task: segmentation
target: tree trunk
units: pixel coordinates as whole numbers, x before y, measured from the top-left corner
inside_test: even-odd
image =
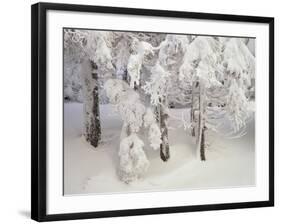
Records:
[[[203,162],[204,161],[206,160],[205,153],[206,146],[205,145],[205,135],[206,127],[204,126],[202,130],[201,136],[200,151],[200,158]]]
[[[194,84],[192,81],[192,88],[191,93],[192,91],[191,100],[191,105],[190,114],[191,130],[191,134],[194,138],[195,134],[195,130],[194,117]]]
[[[98,76],[97,67],[95,63],[89,60],[85,60],[85,63],[82,64],[83,88],[84,98],[84,135],[86,139],[89,143],[95,147],[97,147],[101,138],[100,112],[99,105],[99,97]]]
[[[160,145],[160,156],[163,161],[167,161],[170,157],[169,145],[168,138],[168,129],[167,124],[168,116],[167,112],[164,107],[165,103],[164,100],[162,105],[160,101],[159,108],[159,116],[160,124],[161,138],[162,142]]]
[[[127,69],[125,69],[123,75],[122,76],[122,80],[126,82],[128,84],[130,84],[128,73]]]
[[[90,143],[95,147],[97,147],[99,142],[101,139],[101,132],[100,117],[99,98],[98,78],[98,74],[96,70],[97,68],[93,62],[92,68],[93,67],[92,77],[94,81],[93,92],[93,107],[92,105],[93,118],[92,116],[93,121],[91,122],[90,129]]]
[[[199,150],[196,150],[200,152],[200,158],[203,162],[204,161],[206,160],[205,153],[205,139],[206,141],[205,134],[206,129],[205,124],[205,88],[203,83],[203,86],[200,82],[199,87],[199,96],[198,101],[199,106],[198,125],[198,134],[197,143]]]

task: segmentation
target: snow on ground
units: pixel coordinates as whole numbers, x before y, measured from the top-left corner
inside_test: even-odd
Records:
[[[254,119],[252,119],[248,126],[248,134],[238,139],[225,139],[213,133],[208,133],[207,138],[210,143],[210,145],[206,153],[207,161],[202,162],[196,158],[194,140],[180,125],[180,121],[175,118],[181,116],[182,109],[171,109],[172,117],[169,122],[169,137],[171,156],[169,162],[164,162],[160,159],[159,152],[147,147],[146,152],[148,158],[150,162],[150,166],[145,177],[131,184],[126,184],[120,181],[117,175],[118,160],[119,140],[122,124],[120,117],[113,109],[111,105],[101,105],[101,111],[102,141],[100,146],[96,149],[87,143],[82,136],[82,117],[83,106],[79,103],[64,103],[64,195],[85,194],[148,191],[157,191],[230,187],[251,186],[255,186],[255,158]]]

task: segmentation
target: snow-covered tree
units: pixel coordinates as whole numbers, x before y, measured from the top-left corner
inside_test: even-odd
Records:
[[[205,160],[205,139],[206,139],[205,135],[208,125],[206,124],[207,114],[206,109],[211,103],[207,93],[213,89],[220,88],[221,84],[218,80],[218,78],[221,72],[221,65],[220,67],[221,59],[220,54],[221,56],[220,42],[212,37],[197,37],[189,44],[186,50],[183,61],[182,65],[180,68],[180,77],[183,79],[190,79],[192,88],[191,117],[191,128],[193,137],[197,132],[197,144],[198,148],[197,151],[200,156],[201,160]],[[197,102],[195,99],[195,93],[197,97]],[[197,113],[195,118],[195,110]],[[197,131],[195,131],[196,125],[197,127]]]
[[[187,105],[189,102],[190,93],[190,89],[189,82],[184,82],[187,80],[180,79],[179,74],[179,69],[182,63],[183,57],[185,53],[187,47],[189,43],[190,36],[186,35],[174,35],[168,34],[163,42],[159,45],[159,60],[162,67],[172,75],[169,77],[168,92],[168,103],[169,107],[173,107],[176,105]]]
[[[65,42],[70,44],[74,44],[80,47],[80,51],[82,52],[83,58],[80,69],[80,73],[83,93],[84,113],[84,136],[88,142],[96,148],[101,138],[101,131],[99,105],[99,78],[110,76],[113,68],[111,60],[110,37],[110,33],[108,32],[95,31],[81,30],[73,30],[71,35],[65,33]]]
[[[132,39],[132,34],[129,32],[113,32],[112,56],[112,62],[115,69],[115,73],[117,78],[121,78],[123,80],[127,82],[129,82],[128,75],[127,66],[130,55],[130,51]]]
[[[167,96],[168,76],[169,78],[170,74],[164,70],[162,66],[158,63],[152,68],[151,72],[152,74],[150,80],[146,82],[145,86],[143,88],[145,92],[145,93],[150,95],[151,103],[151,104],[157,108],[158,119],[160,124],[161,138],[162,141],[160,145],[160,156],[163,161],[167,161],[170,157],[169,145],[168,138],[168,128],[167,124],[168,120],[168,115]]]
[[[160,156],[163,161],[167,161],[170,157],[169,143],[168,136],[168,128],[169,108],[170,104],[169,99],[174,100],[173,96],[178,95],[177,88],[175,88],[175,80],[177,80],[177,71],[181,62],[181,59],[185,51],[186,46],[188,42],[188,38],[186,36],[174,35],[167,35],[165,39],[158,46],[152,50],[158,51],[155,64],[151,68],[151,75],[149,79],[143,87],[145,93],[150,95],[150,101],[152,105],[156,108],[157,119],[160,123],[160,127],[162,143],[160,145]]]
[[[248,89],[253,85],[252,80],[254,79],[255,71],[255,59],[249,49],[241,39],[237,38],[232,38],[225,43],[223,54],[223,60],[225,79],[225,85],[228,90],[228,94],[226,98],[226,114],[228,118],[231,122],[231,126],[233,133],[237,133],[245,128],[246,122],[250,115],[249,102],[247,95]]]
[[[248,114],[248,101],[245,95],[247,89],[251,84],[251,79],[254,74],[254,58],[247,47],[241,39],[234,38],[195,37],[188,46],[185,53],[182,65],[179,70],[181,79],[190,79],[192,83],[191,123],[192,135],[197,135],[197,151],[200,156],[201,160],[205,160],[206,138],[206,131],[210,129],[217,132],[221,132],[220,125],[228,119],[234,133],[239,131],[245,124]]]
[[[160,121],[160,126],[162,143],[160,145],[160,155],[163,161],[167,161],[169,157],[168,131],[167,126],[167,115],[162,108],[162,104],[166,104],[166,98],[163,94],[166,94],[163,92],[159,93],[155,93],[154,90],[164,88],[161,90],[165,91],[165,83],[160,82],[163,81],[168,77],[160,77],[165,73],[161,73],[161,67],[158,62],[155,65],[155,57],[155,52],[159,50],[159,47],[154,47],[149,43],[145,41],[141,41],[136,38],[134,38],[131,45],[132,53],[129,58],[127,68],[130,79],[130,84],[131,88],[142,90],[140,89],[144,89],[145,93],[150,95],[151,102],[153,106],[160,107],[159,114],[163,119],[156,119]],[[145,69],[151,76],[142,88],[140,88],[140,82],[142,73]],[[155,129],[157,125],[153,125],[150,129],[150,133],[156,134]],[[153,132],[152,127],[155,127]],[[157,82],[162,84],[157,84]],[[162,93],[163,96],[160,96]],[[157,97],[157,99],[154,98]]]
[[[110,102],[115,106],[123,121],[119,154],[120,161],[119,174],[120,179],[125,182],[128,183],[137,179],[143,176],[147,170],[149,163],[144,151],[144,143],[138,134],[141,128],[145,127],[149,129],[149,139],[151,147],[155,149],[159,149],[160,135],[160,131],[153,116],[150,109],[146,109],[142,102],[141,102],[139,94],[131,88],[129,86],[126,82],[116,79],[109,79],[105,84],[105,89]]]
[[[111,76],[113,69],[111,60],[110,37],[110,33],[108,32],[90,31],[87,35],[87,42],[85,47],[86,51],[89,56],[89,60],[85,60],[83,68],[85,69],[90,68],[92,71],[86,70],[86,72],[82,73],[84,82],[83,88],[85,101],[84,106],[85,132],[86,140],[90,142],[96,148],[101,138],[101,126],[100,122],[99,101],[99,79],[106,77]]]

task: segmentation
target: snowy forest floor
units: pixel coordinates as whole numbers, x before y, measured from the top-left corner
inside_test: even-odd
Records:
[[[188,189],[220,188],[229,187],[252,186],[255,184],[255,151],[254,118],[249,122],[246,135],[238,139],[227,139],[212,133],[208,133],[207,140],[210,145],[207,150],[206,155],[207,161],[202,162],[196,158],[195,151],[196,148],[194,140],[183,127],[179,127],[180,121],[174,117],[180,117],[182,109],[171,109],[172,118],[169,121],[169,140],[171,156],[169,162],[164,162],[160,159],[159,150],[154,150],[148,147],[145,151],[150,162],[150,166],[147,173],[142,179],[130,184],[126,184],[120,181],[117,174],[117,169],[119,161],[118,154],[122,122],[119,116],[110,105],[101,105],[102,142],[98,148],[94,148],[86,142],[82,136],[83,114],[83,105],[79,103],[64,103],[64,195],[107,193],[149,191],[181,190]]]

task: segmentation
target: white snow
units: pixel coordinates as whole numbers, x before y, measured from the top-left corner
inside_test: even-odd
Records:
[[[144,151],[150,164],[144,177],[129,184],[120,181],[118,176],[119,158],[118,154],[122,124],[121,116],[115,112],[115,109],[110,105],[101,105],[101,111],[102,141],[99,147],[95,148],[86,142],[82,136],[83,128],[83,105],[79,103],[64,103],[64,191],[65,195],[108,193],[129,192],[158,191],[195,189],[252,186],[255,184],[255,159],[254,118],[247,126],[247,134],[241,138],[233,139],[226,139],[208,130],[207,138],[209,145],[206,154],[207,161],[202,162],[195,157],[195,151],[196,149],[194,140],[184,129],[181,121],[183,112],[188,109],[170,109],[169,132],[169,138],[171,158],[168,162],[163,162],[160,158],[158,150],[153,150],[147,145],[144,146]]]
[[[65,100],[84,102],[84,116],[79,103],[65,103],[65,194],[102,193],[152,190],[193,189],[216,187],[234,187],[254,184],[254,118],[250,105],[254,100],[255,59],[249,46],[249,38],[220,38],[203,36],[173,35],[159,36],[129,33],[94,31],[79,31],[75,33],[67,29],[65,36],[65,65],[66,77],[64,81]],[[93,108],[97,108],[93,100],[100,93],[101,114],[96,119],[101,119],[102,133],[101,143],[94,149],[82,137],[82,116],[85,122],[84,129],[89,132],[87,125],[93,121]],[[167,162],[161,161],[158,148],[164,145],[169,145],[170,150],[161,148],[161,158],[165,161],[171,156]],[[207,161],[202,163],[200,160],[205,160],[205,145]],[[83,101],[81,93],[81,87],[83,91]],[[200,159],[196,159],[199,154],[200,147]],[[167,157],[163,157],[164,150]],[[194,137],[190,137],[190,131]]]

